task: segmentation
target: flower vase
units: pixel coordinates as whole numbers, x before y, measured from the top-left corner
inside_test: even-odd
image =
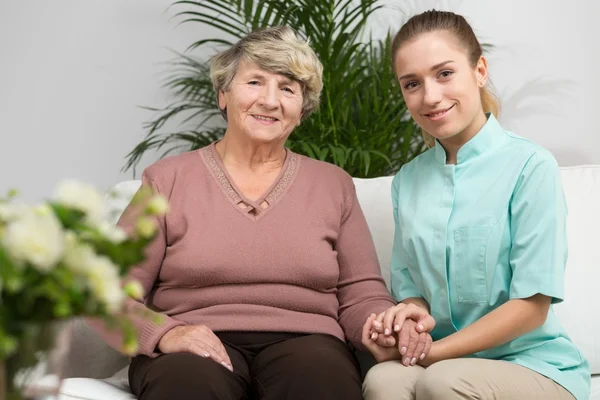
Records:
[[[7,357],[0,361],[0,400],[34,400],[58,395],[64,364],[69,351],[72,330],[70,321],[65,320],[46,323],[31,323],[15,324],[14,336],[18,338],[16,349]]]

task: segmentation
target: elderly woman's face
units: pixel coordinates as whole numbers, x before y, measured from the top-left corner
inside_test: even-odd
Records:
[[[249,61],[243,59],[228,91],[219,93],[219,108],[227,108],[228,130],[234,130],[245,135],[254,140],[265,143],[279,141],[284,142],[296,126],[300,123],[303,100],[301,84],[285,76],[268,72]]]

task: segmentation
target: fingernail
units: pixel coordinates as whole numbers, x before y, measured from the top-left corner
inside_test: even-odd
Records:
[[[404,365],[406,366],[410,365],[410,360],[411,362],[410,358],[406,358],[404,361]]]
[[[233,366],[231,365],[229,365],[228,368],[232,373],[233,371]]]
[[[406,347],[402,347],[400,353],[402,354],[400,355],[405,355],[407,350],[407,349]]]
[[[210,357],[210,354],[209,353],[205,353],[201,355],[206,358]]]
[[[381,323],[379,321],[375,321],[374,320],[373,325],[377,327],[381,327]]]
[[[221,362],[221,366],[222,365],[226,368],[231,370],[231,369],[230,365],[224,362]]]
[[[417,359],[416,358],[412,358],[411,363],[412,366],[413,364],[413,367],[416,363]]]
[[[426,356],[424,352],[420,357],[420,360],[423,360],[425,357]]]
[[[389,335],[390,333],[390,331],[387,327],[384,331],[385,336],[386,335]]]
[[[372,333],[371,335],[371,339],[375,340],[376,336],[376,333]]]
[[[397,332],[400,331],[400,326],[399,325],[395,325],[394,330],[395,331]]]
[[[423,325],[418,325],[418,329],[419,331],[423,331],[424,329]]]

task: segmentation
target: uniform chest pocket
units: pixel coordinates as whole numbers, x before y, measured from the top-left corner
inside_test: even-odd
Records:
[[[454,260],[451,278],[454,282],[454,287],[456,291],[459,303],[487,303],[489,296],[488,290],[486,257],[487,247],[492,228],[462,228],[454,231]]]

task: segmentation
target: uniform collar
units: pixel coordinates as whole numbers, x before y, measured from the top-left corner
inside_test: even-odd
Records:
[[[463,163],[471,159],[492,149],[498,148],[502,143],[505,137],[504,131],[492,113],[486,113],[487,121],[479,132],[459,149],[457,156],[457,164]],[[435,152],[435,159],[442,164],[446,164],[446,153],[443,147],[436,138],[436,141],[434,150]]]

